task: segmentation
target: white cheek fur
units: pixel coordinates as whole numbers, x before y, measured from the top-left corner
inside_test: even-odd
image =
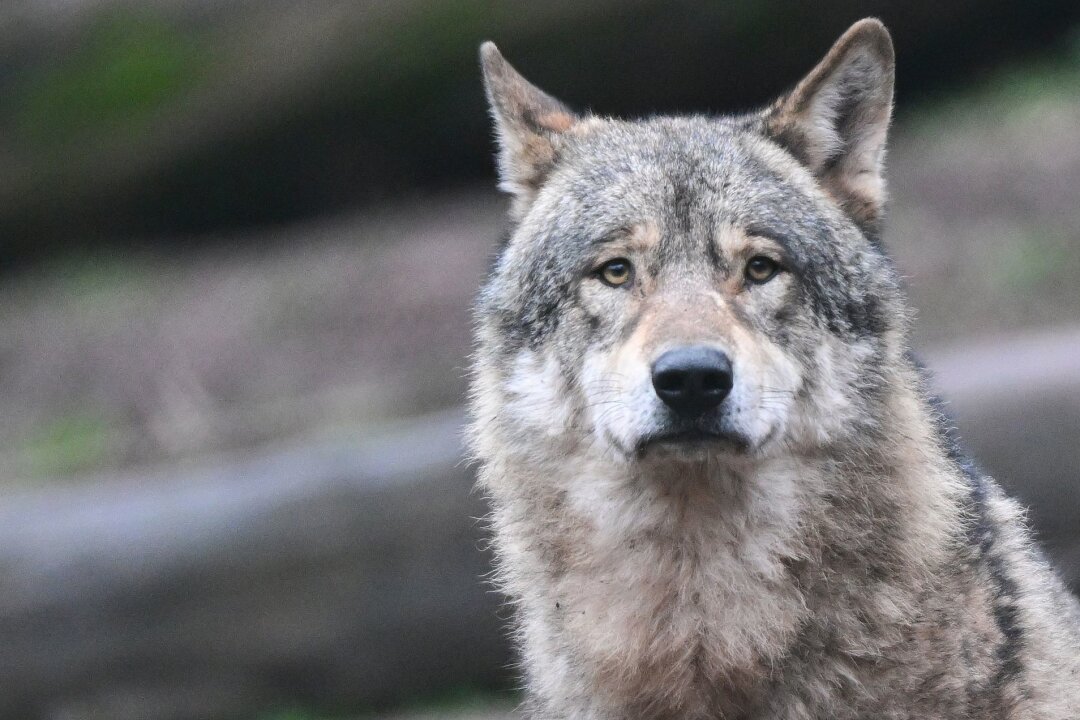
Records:
[[[656,411],[656,399],[652,394],[648,368],[644,362],[603,351],[585,354],[581,380],[588,404],[586,414],[595,439],[605,445],[613,445],[624,451],[632,448]]]
[[[573,416],[572,397],[558,362],[552,355],[541,356],[531,351],[524,351],[517,357],[512,370],[504,384],[504,411],[517,426],[551,436],[558,435],[569,429]]]

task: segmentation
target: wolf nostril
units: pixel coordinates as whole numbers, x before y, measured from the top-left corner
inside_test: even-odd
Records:
[[[689,416],[701,414],[719,405],[729,393],[733,385],[733,372],[729,358],[722,352],[711,347],[694,346],[667,351],[653,365],[652,376],[654,390],[663,402],[680,414]]]
[[[702,389],[707,392],[727,392],[731,389],[733,379],[729,369],[725,372],[706,372],[702,377]]]
[[[654,388],[659,391],[666,392],[677,392],[682,389],[684,382],[684,378],[681,373],[668,371],[654,374],[653,379]]]

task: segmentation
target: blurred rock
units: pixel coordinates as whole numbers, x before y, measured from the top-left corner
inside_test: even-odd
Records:
[[[460,461],[458,414],[432,417],[396,435],[360,446],[344,444],[285,450],[261,458],[228,462],[207,471],[100,480],[75,487],[5,494],[0,508],[0,717],[128,720],[245,717],[272,707],[370,707],[424,696],[441,688],[499,686],[509,659],[499,631],[496,597],[481,584],[488,557],[479,547],[482,500],[470,491],[471,473]]]

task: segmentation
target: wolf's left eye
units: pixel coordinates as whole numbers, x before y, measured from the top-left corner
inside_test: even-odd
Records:
[[[778,263],[774,260],[766,256],[760,255],[751,258],[747,263],[745,270],[745,276],[750,282],[758,284],[765,283],[774,277],[780,268]]]
[[[607,262],[598,269],[596,273],[598,278],[607,285],[614,287],[622,286],[629,282],[632,277],[632,267],[629,261],[623,258],[619,258]]]

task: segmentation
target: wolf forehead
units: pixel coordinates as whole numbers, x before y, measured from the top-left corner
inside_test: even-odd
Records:
[[[590,119],[579,131],[562,137],[560,147],[522,218],[498,257],[480,302],[481,315],[501,320],[502,330],[521,344],[539,345],[557,328],[575,301],[575,287],[610,241],[636,228],[650,227],[657,241],[648,249],[653,272],[685,272],[687,263],[718,266],[721,271],[733,271],[718,245],[718,234],[729,228],[750,235],[764,235],[783,247],[789,270],[798,277],[794,302],[804,301],[834,334],[864,336],[882,332],[886,322],[881,300],[895,293],[891,269],[875,242],[824,197],[807,170],[759,130],[760,118],[661,117],[635,121]]]
[[[665,237],[678,237],[684,241],[699,240],[721,224],[766,225],[773,220],[798,225],[798,230],[824,233],[829,220],[812,198],[817,189],[804,169],[752,128],[753,124],[747,120],[694,117],[664,117],[637,121],[595,120],[580,132],[566,137],[544,185],[538,190],[529,219],[534,226],[559,221],[575,226],[566,230],[601,237],[630,223],[654,223]]]

